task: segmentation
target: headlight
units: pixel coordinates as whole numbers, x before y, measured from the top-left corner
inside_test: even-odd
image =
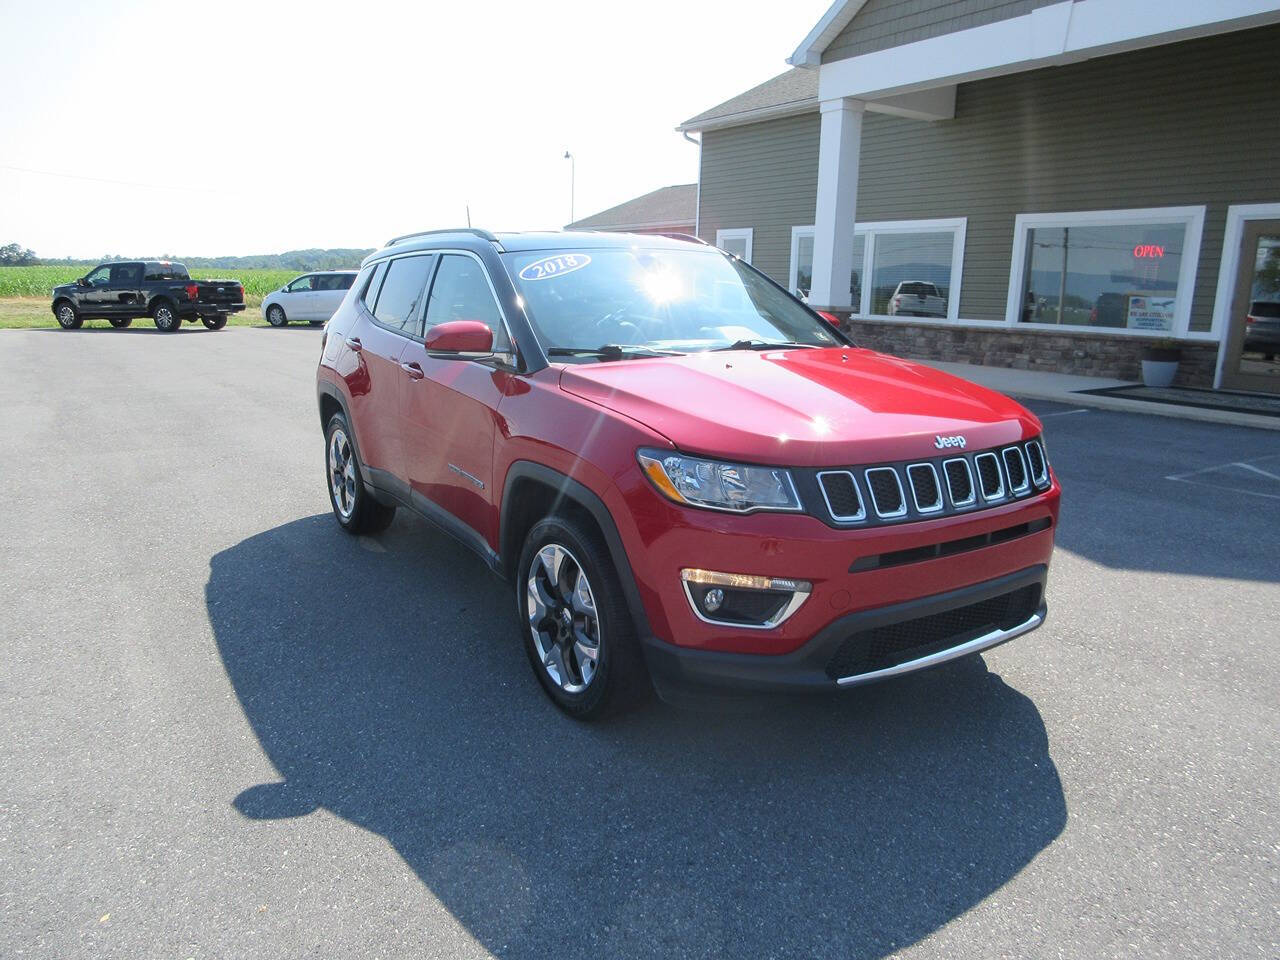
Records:
[[[782,511],[798,511],[802,508],[789,472],[783,468],[734,464],[692,457],[676,453],[641,449],[637,454],[641,467],[660,492],[673,501],[682,504],[741,513],[759,510]]]

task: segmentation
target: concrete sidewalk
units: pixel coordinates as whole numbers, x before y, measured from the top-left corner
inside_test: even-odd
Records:
[[[1015,397],[1051,401],[1081,407],[1088,407],[1274,430],[1280,430],[1280,418],[1230,411],[1168,404],[1083,393],[1077,391],[1132,385],[1130,381],[1029,370],[1002,368],[955,362],[921,361],[933,367]]]

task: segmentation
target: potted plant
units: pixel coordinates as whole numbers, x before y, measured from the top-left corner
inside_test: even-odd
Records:
[[[1141,365],[1143,383],[1150,387],[1169,387],[1175,378],[1181,355],[1180,347],[1177,341],[1170,339],[1163,339],[1149,342],[1143,350]]]

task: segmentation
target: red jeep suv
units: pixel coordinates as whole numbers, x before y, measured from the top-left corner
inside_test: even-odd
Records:
[[[1060,494],[1033,414],[1002,395],[920,365],[859,348],[828,322],[751,266],[708,245],[653,236],[577,233],[495,234],[455,229],[400,237],[370,257],[327,327],[317,379],[328,485],[336,520],[349,533],[372,533],[386,527],[398,507],[410,508],[474,549],[498,575],[512,582],[524,643],[535,674],[553,701],[573,716],[590,717],[648,689],[689,698],[722,689],[832,690],[913,671],[994,646],[1041,625]]]

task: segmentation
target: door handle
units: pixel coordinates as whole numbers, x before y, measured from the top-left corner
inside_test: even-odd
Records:
[[[346,338],[345,341],[347,347],[353,351],[358,352],[362,350],[362,344],[359,338]]]
[[[411,379],[416,380],[424,379],[424,372],[420,365],[414,362],[400,362],[401,367]]]

